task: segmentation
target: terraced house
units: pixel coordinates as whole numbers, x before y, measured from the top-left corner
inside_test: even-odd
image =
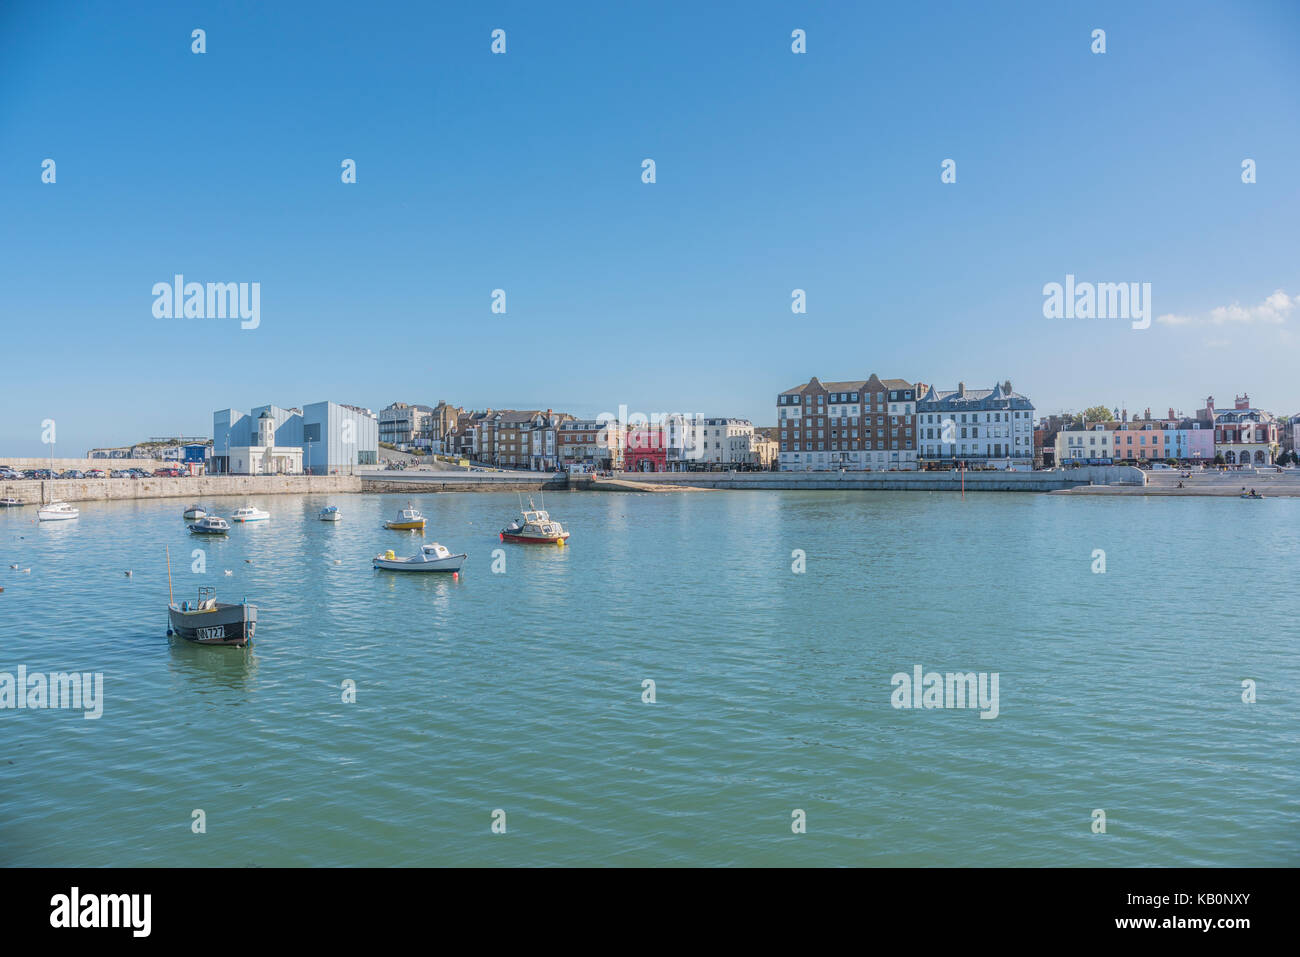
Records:
[[[500,410],[485,417],[478,425],[478,457],[490,464],[504,468],[546,471],[555,469],[558,465],[557,429],[564,423],[573,419],[571,415],[555,413],[549,409],[544,412],[537,410]]]
[[[814,376],[809,382],[778,394],[777,417],[780,471],[867,470],[916,470],[918,461],[917,428],[917,396],[927,386],[902,379],[881,379],[873,373],[868,379],[823,383]]]
[[[623,428],[617,421],[590,419],[572,419],[559,424],[557,431],[558,460],[561,466],[580,466],[604,470],[623,468]]]

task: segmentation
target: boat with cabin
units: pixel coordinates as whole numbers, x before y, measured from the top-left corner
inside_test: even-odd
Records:
[[[385,528],[397,530],[424,530],[426,526],[426,520],[422,513],[408,502],[407,506],[399,511],[395,518],[385,523]]]
[[[186,520],[199,520],[205,518],[208,513],[207,509],[202,505],[196,504],[190,506],[183,511],[183,518]]]
[[[528,509],[521,509],[522,520],[516,519],[500,532],[500,539],[504,542],[524,544],[553,544],[564,545],[570,535],[559,522],[553,520],[545,509],[536,509],[530,497]]]
[[[318,519],[322,521],[333,522],[337,522],[342,518],[337,506],[329,505],[319,511],[318,515]]]
[[[246,602],[236,603],[222,603],[217,601],[213,587],[199,587],[197,601],[172,602],[169,606],[169,635],[173,633],[196,644],[243,647],[253,640],[257,621],[257,607]]]
[[[255,507],[247,506],[235,510],[231,517],[231,521],[238,523],[249,523],[265,521],[270,517],[269,513]]]
[[[18,507],[23,504],[20,500],[10,497],[6,497],[4,498],[0,498],[0,507]]]
[[[188,526],[190,532],[196,534],[227,534],[230,530],[230,525],[225,519],[214,515],[207,515],[195,523]]]
[[[38,520],[44,522],[73,520],[79,517],[79,510],[66,502],[56,501],[40,507],[37,514]]]
[[[417,555],[406,558],[398,558],[391,549],[373,559],[373,568],[397,571],[426,572],[458,572],[467,558],[467,554],[453,554],[445,547],[435,542],[423,546]]]

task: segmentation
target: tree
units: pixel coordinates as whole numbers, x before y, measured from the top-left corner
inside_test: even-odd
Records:
[[[1115,421],[1111,411],[1104,406],[1093,406],[1084,410],[1083,415],[1085,422],[1089,424]]]
[[[1213,460],[1213,464],[1220,466],[1226,464],[1224,457],[1221,453],[1216,453]]]

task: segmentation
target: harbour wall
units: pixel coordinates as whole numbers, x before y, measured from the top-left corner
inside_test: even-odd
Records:
[[[618,477],[621,482],[661,486],[684,486],[700,488],[734,489],[929,491],[962,491],[963,474],[949,471],[893,472],[767,472],[621,473]],[[1049,492],[1091,485],[1142,487],[1147,473],[1133,466],[1098,466],[1067,470],[1030,472],[988,471],[967,471],[964,476],[965,491]],[[593,487],[591,476],[573,476],[575,488]]]
[[[205,476],[174,478],[119,479],[73,479],[0,481],[0,498],[13,497],[28,505],[51,501],[82,502],[153,498],[179,498],[197,502],[220,496],[254,496],[259,495],[357,492],[363,490],[360,478],[353,476]]]
[[[359,476],[364,491],[377,492],[405,492],[416,493],[562,490],[570,487],[567,474],[510,471],[492,472],[392,470],[384,471],[362,472]]]
[[[0,481],[0,497],[14,497],[28,505],[53,500],[79,502],[153,498],[182,498],[197,502],[220,496],[364,492],[423,493],[602,489],[611,484],[587,475],[517,472],[411,471],[371,471],[352,476],[205,476],[174,478]],[[699,472],[691,473],[619,473],[618,484],[621,488],[671,489],[675,487],[726,489],[961,491],[962,475],[950,472]],[[1142,492],[1148,474],[1134,467],[1112,466],[1045,472],[966,472],[966,491],[1050,492],[1099,486]]]

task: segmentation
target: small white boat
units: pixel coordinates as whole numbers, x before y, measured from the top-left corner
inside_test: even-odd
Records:
[[[10,497],[0,498],[0,507],[17,507],[23,504],[20,500]]]
[[[318,514],[318,519],[322,521],[337,522],[342,518],[337,506],[330,505],[320,510]]]
[[[264,521],[268,520],[270,516],[268,512],[259,509],[255,507],[243,507],[235,510],[231,517],[231,521],[238,523],[248,523]]]
[[[182,517],[186,520],[198,520],[207,517],[207,511],[204,506],[196,504],[185,509]]]
[[[37,514],[39,521],[60,521],[77,519],[80,515],[79,510],[65,502],[52,502],[39,509]]]
[[[466,554],[453,554],[445,547],[437,543],[431,543],[423,546],[419,555],[407,558],[397,558],[391,549],[384,554],[373,559],[373,568],[400,571],[429,572],[458,572],[467,556]]]

